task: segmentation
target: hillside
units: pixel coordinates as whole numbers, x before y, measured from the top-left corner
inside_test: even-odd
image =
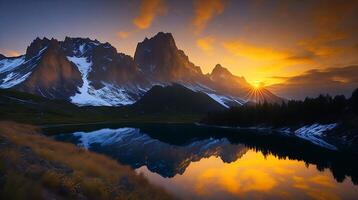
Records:
[[[143,113],[149,112],[150,113],[159,113],[163,112],[178,113],[182,112],[191,113],[205,113],[211,111],[216,111],[225,110],[225,107],[220,104],[212,99],[207,95],[203,93],[199,92],[195,92],[181,85],[177,84],[172,84],[174,85],[164,87],[160,86],[155,86],[150,90],[139,100],[133,105],[134,109]]]
[[[143,177],[138,175],[130,168],[108,158],[108,157],[87,151],[71,144],[54,141],[46,137],[39,134],[39,130],[33,126],[1,121],[0,124],[0,189],[1,199],[172,199],[164,190],[150,185]]]
[[[143,113],[135,106],[110,107],[108,106],[91,106],[79,107],[69,102],[62,100],[54,100],[10,89],[0,89],[0,120],[10,120],[23,123],[42,125],[54,124],[103,123],[137,122],[187,122],[191,123],[196,122],[206,114],[206,112],[198,112],[194,113],[187,110],[180,110],[176,112],[169,112],[155,113],[153,112]],[[150,107],[150,105],[146,105],[145,107]]]

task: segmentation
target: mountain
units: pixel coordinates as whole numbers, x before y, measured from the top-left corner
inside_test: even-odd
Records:
[[[214,84],[212,87],[216,89],[217,91],[221,91],[226,94],[229,94],[233,96],[238,96],[242,97],[244,96],[247,101],[256,102],[263,102],[265,101],[274,103],[283,101],[278,97],[265,88],[255,89],[247,82],[245,78],[233,75],[228,69],[223,67],[218,63],[213,69],[211,73],[208,75],[210,79]]]
[[[35,40],[28,49],[28,54],[26,55],[26,59],[30,59],[33,58],[29,55],[36,55],[37,49],[44,49],[42,55],[38,60],[36,64],[37,66],[32,70],[31,75],[25,80],[19,84],[15,86],[16,89],[38,95],[48,97],[59,99],[65,99],[69,96],[75,95],[77,91],[77,88],[83,84],[81,74],[77,67],[71,62],[67,59],[64,53],[57,40],[52,39],[43,41],[39,40]]]
[[[78,105],[113,106],[129,105],[136,102],[155,85],[169,86],[174,83],[179,84],[195,92],[204,93],[224,107],[237,106],[252,101],[257,102],[261,101],[280,102],[283,100],[265,89],[256,90],[242,77],[236,76],[220,65],[216,66],[210,74],[203,74],[200,68],[191,62],[186,54],[177,47],[172,34],[160,32],[150,39],[146,38],[138,44],[133,58],[117,51],[111,44],[85,38],[73,38],[67,37],[62,41],[44,38],[36,38],[28,47],[25,55],[17,57],[10,57],[0,56],[0,88],[11,88],[53,99],[64,99]]]
[[[172,85],[163,87],[164,86],[155,86],[148,91],[144,96],[135,103],[133,105],[134,108],[143,112],[178,112],[199,113],[203,113],[211,111],[218,111],[223,110],[226,108],[214,100],[204,93],[200,92],[195,92],[181,85],[177,84]]]
[[[185,81],[194,81],[198,79],[202,74],[200,67],[196,66],[190,62],[188,58],[183,51],[178,49],[176,45],[173,37],[171,33],[164,33],[160,32],[154,37],[150,39],[146,38],[143,42],[138,43],[134,56],[134,60],[142,71],[148,74],[150,74],[150,78],[160,82]]]

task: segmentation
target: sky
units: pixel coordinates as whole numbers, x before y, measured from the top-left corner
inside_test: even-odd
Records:
[[[8,0],[0,0],[0,53],[10,56],[16,56],[24,53],[28,45],[37,37],[55,38],[62,40],[65,36],[76,37],[87,37],[112,44],[118,51],[133,56],[137,43],[141,41],[146,37],[150,38],[160,31],[173,33],[177,46],[187,54],[192,62],[201,67],[204,73],[211,72],[214,66],[219,63],[230,70],[233,74],[245,77],[247,81],[254,85],[267,86],[275,92],[291,96],[302,86],[313,88],[312,94],[318,91],[338,93],[342,90],[350,90],[358,85],[358,9],[358,0],[221,0],[134,0],[130,1],[58,0],[34,0],[30,1]],[[340,69],[349,73],[339,73]],[[333,91],[329,89],[335,87]]]

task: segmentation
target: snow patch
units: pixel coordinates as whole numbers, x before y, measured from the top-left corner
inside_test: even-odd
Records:
[[[227,108],[230,108],[230,105],[227,103],[234,102],[240,105],[243,105],[244,101],[241,99],[240,98],[226,95],[221,95],[216,93],[216,91],[206,86],[199,83],[193,84],[188,84],[182,83],[182,85],[191,90],[195,92],[202,92],[206,94],[211,98],[223,106]]]
[[[42,57],[41,56],[41,55],[47,47],[42,48],[37,55],[26,61],[25,60],[25,56],[23,56],[16,58],[7,58],[0,61],[0,74],[6,77],[1,80],[0,78],[0,88],[10,88],[14,86],[19,84],[24,81],[31,75],[32,71],[33,68],[37,66],[37,63],[33,64]]]
[[[79,46],[79,50],[82,56],[84,53],[84,49],[86,44],[83,44]]]
[[[206,93],[208,96],[214,100],[222,105],[227,108],[230,108],[230,106],[226,105],[225,100],[228,100],[226,97],[218,95],[211,93]]]
[[[11,71],[19,66],[25,62],[25,56],[20,56],[22,57],[14,58],[6,58],[2,60],[0,60],[0,73],[2,73],[6,72]]]
[[[71,102],[80,106],[88,105],[101,106],[125,105],[131,104],[135,102],[130,96],[124,88],[121,88],[105,82],[101,83],[105,86],[97,90],[90,85],[90,81],[88,79],[88,75],[91,71],[92,63],[87,57],[66,57],[77,66],[82,75],[83,85],[79,89],[79,93],[77,93],[71,97]]]
[[[0,86],[0,88],[10,88],[24,81],[30,76],[31,72],[29,72],[23,75],[19,74],[17,74],[12,72],[8,74],[7,75],[3,80],[3,82]]]
[[[94,95],[99,97],[103,99],[105,99],[105,101],[111,105],[126,105],[133,104],[135,101],[128,94],[126,89],[115,86],[113,84],[105,83],[107,82],[103,82],[101,83],[105,86],[102,88],[97,90],[93,90]]]
[[[78,105],[104,105],[111,106],[107,102],[100,98],[99,98],[92,94],[90,94],[90,82],[88,79],[88,75],[91,70],[92,63],[93,62],[89,61],[87,57],[66,57],[77,66],[82,76],[83,83],[82,85],[79,89],[79,93],[77,93],[73,96],[71,98],[71,102]]]
[[[96,131],[88,132],[77,132],[73,133],[74,136],[79,137],[79,141],[80,141],[79,145],[87,149],[93,144],[99,144],[102,146],[109,145],[122,141],[125,136],[135,133],[139,132],[139,129],[131,128],[127,128],[111,129],[105,128],[107,129],[101,129]]]
[[[324,132],[334,129],[337,125],[336,123],[331,124],[321,125],[316,123],[316,124],[304,126],[294,131],[294,133],[296,136],[309,141],[317,145],[333,150],[337,150],[338,149],[334,146],[324,141],[321,137],[322,136]]]

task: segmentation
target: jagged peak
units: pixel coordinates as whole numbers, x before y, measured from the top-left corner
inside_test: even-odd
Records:
[[[168,46],[175,47],[175,49],[177,49],[173,35],[170,33],[158,32],[156,35],[148,39],[147,36],[142,42],[138,43],[138,45],[149,44],[147,43],[154,44],[160,44],[162,46]]]
[[[228,75],[232,75],[232,74],[228,69],[224,67],[220,64],[217,64],[213,69],[211,73],[212,76],[219,75],[223,75],[221,74]]]
[[[73,42],[78,43],[76,42],[83,43],[89,43],[93,42],[91,43],[98,45],[103,43],[100,42],[96,39],[94,39],[94,40],[87,37],[86,38],[78,37],[70,37],[66,36],[63,42],[67,43],[68,42]]]
[[[53,37],[51,40],[45,37],[42,38],[36,37],[36,39],[32,41],[30,45],[27,47],[26,54],[26,60],[30,59],[36,55],[38,54],[38,52],[49,45],[50,41],[54,41]]]

